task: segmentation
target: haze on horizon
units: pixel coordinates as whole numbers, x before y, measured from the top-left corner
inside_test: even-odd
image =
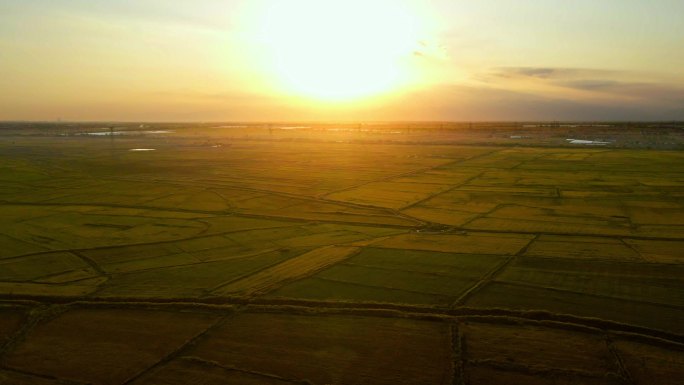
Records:
[[[116,0],[9,0],[0,4],[0,120],[224,121],[313,120],[684,120],[684,22],[684,2],[676,0],[545,1],[541,0],[422,1],[416,0],[231,0],[143,0],[132,2]]]

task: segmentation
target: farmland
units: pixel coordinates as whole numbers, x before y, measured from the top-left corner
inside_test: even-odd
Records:
[[[664,127],[662,136],[651,135],[653,128],[573,129],[575,135],[608,135],[614,143],[605,147],[570,146],[562,129],[525,129],[531,140],[510,139],[514,128],[500,127],[419,129],[409,125],[369,128],[355,125],[303,130],[279,129],[277,125],[213,128],[207,125],[159,125],[151,128],[123,127],[127,135],[107,136],[108,129],[85,126],[22,127],[18,124],[0,128],[0,384],[375,384],[617,384],[684,384],[684,158],[681,129]]]

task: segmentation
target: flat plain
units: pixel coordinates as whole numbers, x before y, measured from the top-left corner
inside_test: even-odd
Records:
[[[333,125],[240,125],[229,128],[206,125],[108,126],[14,124],[0,127],[0,384],[321,384],[541,384],[684,384],[684,154],[681,128],[647,128],[616,127],[609,129],[542,127],[512,137],[513,128],[486,126],[470,130],[448,127]],[[569,135],[613,140],[606,147],[571,145],[565,139]]]

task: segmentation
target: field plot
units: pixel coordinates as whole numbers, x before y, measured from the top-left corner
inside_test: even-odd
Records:
[[[0,307],[0,347],[4,345],[10,338],[19,328],[23,321],[26,315],[24,311],[14,308],[4,308]]]
[[[295,381],[307,380],[317,384],[339,383],[389,384],[403,383],[420,384],[451,384],[452,370],[448,326],[443,324],[409,320],[346,316],[304,316],[268,314],[239,314],[211,333],[187,354],[233,368],[264,373]]]
[[[511,264],[497,277],[497,281],[524,284],[537,287],[543,287],[593,295],[597,296],[675,306],[684,310],[684,283],[681,278],[684,273],[684,266],[632,263],[625,262],[617,263],[606,261],[583,261],[564,259],[521,257]]]
[[[474,196],[473,194],[456,190],[451,190],[444,193],[433,196],[425,200],[417,202],[416,204],[401,211],[402,212],[430,222],[456,226],[462,226],[478,218],[494,209],[498,206],[497,202],[489,197],[485,198]]]
[[[4,370],[0,370],[0,385],[14,385],[18,384],[25,385],[59,385],[63,383],[59,381],[48,379],[42,377]]]
[[[633,239],[625,239],[624,242],[636,250],[641,256],[644,259],[651,262],[668,263],[678,264],[684,262],[684,253],[681,252],[684,250],[684,241],[645,240]]]
[[[673,351],[672,350],[636,342],[635,341],[615,341],[615,347],[618,354],[637,385],[642,385],[658,383],[664,384],[669,383],[675,384],[682,381],[681,373],[684,372],[684,357],[682,357],[683,351],[680,349]]]
[[[576,374],[565,375],[565,376],[554,373],[546,375],[541,375],[537,373],[531,374],[509,369],[504,369],[488,366],[474,366],[468,370],[467,377],[467,381],[472,384],[522,385],[574,385],[578,384],[589,385],[615,385],[624,384],[623,380],[612,378],[590,377],[580,376]]]
[[[281,379],[276,376],[272,375],[257,373],[252,373],[229,367],[223,366],[217,363],[203,360],[192,357],[188,357],[173,361],[152,373],[132,383],[136,385],[185,385],[189,384],[206,385],[224,385],[228,384],[243,385],[283,385],[292,384],[292,381],[285,379]]]
[[[466,167],[506,169],[514,168],[519,166],[525,162],[536,159],[542,154],[549,153],[554,150],[540,149],[531,149],[521,148],[519,149],[502,149],[480,157],[466,160],[455,167]]]
[[[447,252],[473,254],[481,254],[514,255],[524,248],[533,238],[533,236],[522,234],[502,234],[478,232],[479,233],[456,234],[442,233],[438,234],[418,233],[404,234],[379,240],[373,244],[374,246],[397,249],[422,250],[440,252]]]
[[[442,167],[449,167],[447,166],[439,166],[424,172],[416,173],[391,179],[388,181],[396,183],[405,183],[435,185],[439,186],[443,185],[456,186],[466,182],[478,174],[478,171],[470,171],[445,169]]]
[[[332,224],[317,224],[314,223],[305,225],[288,227],[289,228],[260,231],[237,232],[226,235],[226,237],[234,241],[249,245],[262,247],[265,245],[270,245],[278,247],[289,247],[322,246],[350,243],[357,241],[363,241],[405,232],[405,230],[397,230],[397,229],[366,226],[355,226]]]
[[[336,264],[348,258],[352,255],[358,252],[359,249],[354,247],[343,247],[327,246],[322,248],[316,249],[298,256],[287,261],[265,269],[253,275],[230,283],[212,292],[217,295],[235,293],[239,293],[250,296],[264,294],[273,290],[284,283],[311,275],[331,265]]]
[[[650,329],[664,331],[681,335],[684,331],[684,309],[652,303],[625,300],[569,291],[552,290],[542,287],[512,284],[500,282],[492,282],[476,293],[464,304],[469,307],[508,309],[526,311],[534,311],[539,310],[548,312],[552,314],[571,315],[582,317],[606,320],[628,325],[633,325]],[[657,317],[652,316],[657,313]]]
[[[366,248],[358,254],[335,265],[311,277],[291,284],[273,292],[270,296],[274,298],[283,297],[332,301],[413,304],[448,306],[454,302],[469,288],[473,286],[487,273],[503,261],[504,257],[487,255],[475,255],[375,248]]]
[[[90,259],[108,273],[120,273],[159,268],[189,265],[246,257],[280,249],[284,247],[269,241],[287,239],[303,231],[290,223],[265,225],[263,229],[251,229],[247,227],[240,231],[229,231],[212,235],[198,236],[183,240],[151,243],[126,246],[86,250],[79,252],[85,257]]]
[[[577,234],[628,235],[674,238],[684,235],[680,199],[682,189],[680,169],[664,166],[662,159],[653,157],[651,153],[624,154],[625,163],[620,163],[622,158],[616,154],[605,150],[562,152],[534,149],[502,150],[457,165],[463,172],[471,162],[476,164],[481,173],[464,184],[443,194],[439,194],[406,211],[421,218],[480,231],[520,231],[529,233],[546,232],[573,235]],[[664,157],[675,163],[682,157],[677,153],[667,153]],[[519,163],[511,170],[510,157]]]
[[[289,222],[280,222],[248,223],[253,221],[236,218],[235,222],[244,226],[241,230],[227,231],[212,235],[199,236],[184,240],[85,250],[80,253],[91,259],[106,271],[114,273],[223,260],[247,256],[264,252],[289,248],[314,247],[358,241],[393,234],[398,230],[369,227],[319,224],[301,225]]]
[[[72,253],[64,252],[56,252],[54,253],[45,253],[20,257],[0,259],[0,281],[9,282],[13,281],[18,282],[29,281],[49,283],[60,283],[96,277],[99,273],[83,260]]]
[[[241,206],[236,207],[235,212],[250,215],[260,215],[272,217],[281,217],[312,221],[326,221],[338,223],[365,224],[410,227],[422,222],[409,217],[400,216],[395,213],[383,208],[349,206],[341,202],[325,201],[301,201],[291,200],[282,206],[272,206],[270,199],[265,202],[256,202],[250,201],[250,205],[246,208]]]
[[[456,210],[431,207],[426,207],[422,205],[418,205],[402,210],[403,213],[424,221],[448,225],[455,226],[461,226],[480,216],[476,213],[467,212]]]
[[[11,368],[62,379],[101,384],[120,384],[132,378],[211,326],[216,320],[215,316],[201,314],[160,312],[131,310],[73,310],[37,327],[6,359],[6,365]]]
[[[521,169],[532,170],[553,170],[565,168],[574,171],[611,171],[619,173],[643,172],[647,173],[655,169],[665,172],[680,172],[684,170],[681,164],[682,156],[681,152],[673,151],[616,151],[608,149],[597,149],[595,150],[576,150],[566,151],[551,150],[547,152],[548,156],[538,158],[533,162],[526,162],[520,166]],[[581,153],[589,155],[574,160],[559,159],[556,153],[573,154]]]
[[[389,125],[386,131],[330,123],[298,130],[269,129],[264,125],[216,129],[209,125],[157,125],[168,135],[125,135],[113,138],[83,135],[48,135],[35,128],[8,134],[0,129],[0,150],[0,385],[303,384],[612,385],[683,384],[684,372],[684,159],[682,152],[570,147],[559,127],[548,139],[513,140],[505,131],[462,132],[409,130],[409,125]],[[506,145],[481,147],[453,144],[460,140]],[[153,148],[157,151],[131,152],[131,148]],[[548,147],[523,147],[526,142]]]
[[[517,205],[512,205],[495,209],[483,217],[477,218],[463,226],[468,229],[488,231],[517,231],[529,233],[552,233],[586,235],[629,235],[634,233],[629,223],[624,216],[618,215],[608,218],[603,216],[567,211],[563,208],[557,209],[546,207],[529,207]],[[584,209],[591,210],[591,206]]]
[[[7,296],[21,296],[74,297],[78,297],[87,295],[93,292],[102,284],[107,281],[107,277],[99,277],[82,279],[72,282],[58,283],[11,282],[0,282],[0,294]]]
[[[606,337],[598,333],[593,334],[574,331],[527,325],[512,324],[508,325],[487,324],[466,322],[460,326],[463,348],[467,352],[467,360],[465,364],[466,375],[470,377],[470,383],[485,383],[499,377],[499,382],[509,375],[526,377],[529,384],[546,384],[558,379],[568,384],[578,380],[582,383],[597,384],[621,384],[619,365],[606,343]]]
[[[640,225],[637,229],[636,233],[640,236],[651,238],[662,238],[677,239],[681,239],[684,234],[684,225]]]
[[[274,265],[306,251],[306,249],[292,249],[287,251],[273,251],[251,256],[226,260],[192,264],[117,274],[112,275],[110,280],[105,283],[92,295],[106,297],[140,297],[147,298],[151,297],[172,298],[197,297],[209,294],[213,289],[226,283],[257,271]]]
[[[598,259],[636,261],[641,260],[641,255],[626,243],[619,239],[594,237],[560,236],[542,235],[530,245],[525,254],[531,256],[578,259]]]
[[[13,217],[5,217],[1,219],[3,228],[7,229],[5,235],[10,238],[8,244],[9,250],[0,252],[0,258],[26,254],[39,251],[89,248],[134,243],[162,241],[188,237],[200,234],[207,229],[207,225],[198,220],[175,218],[169,216],[158,218],[141,216],[127,213],[110,213],[105,215],[91,213],[81,207],[75,207],[71,210],[49,206],[42,208],[43,216],[26,219],[21,217],[23,205],[12,211]],[[27,212],[33,212],[36,207],[28,207]]]
[[[431,184],[388,181],[389,182],[376,182],[367,184],[359,187],[328,195],[327,198],[334,200],[345,201],[353,203],[397,209],[404,207],[450,188],[448,184]]]

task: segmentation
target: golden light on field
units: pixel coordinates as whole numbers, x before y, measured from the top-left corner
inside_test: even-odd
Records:
[[[264,63],[268,63],[266,70],[285,92],[322,100],[351,100],[396,90],[414,81],[417,75],[411,70],[410,61],[425,35],[429,22],[416,4],[403,1],[378,0],[374,1],[353,0],[339,1],[296,0],[292,1],[262,4],[256,11],[253,32],[262,43]]]

